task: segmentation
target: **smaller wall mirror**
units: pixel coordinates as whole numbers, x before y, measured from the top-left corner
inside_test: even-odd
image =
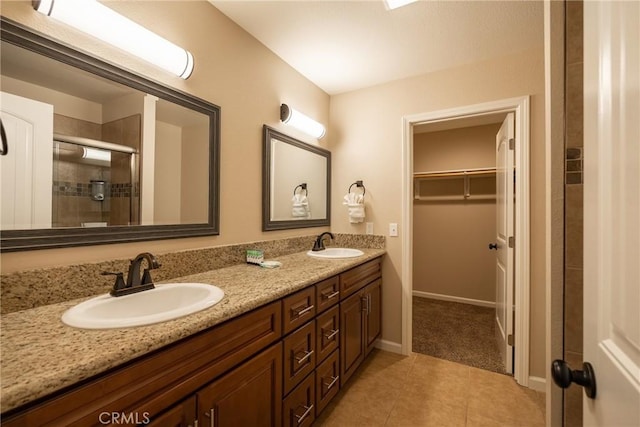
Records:
[[[331,154],[328,150],[307,144],[284,134],[264,124],[263,131],[263,231],[324,226],[330,225],[330,196]]]

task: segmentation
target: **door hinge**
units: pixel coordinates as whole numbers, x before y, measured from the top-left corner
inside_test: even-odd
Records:
[[[515,148],[515,140],[514,138],[510,138],[509,141],[509,148],[510,150],[514,150]]]
[[[509,334],[507,337],[507,344],[510,346],[514,346],[514,336],[513,334]]]
[[[515,238],[514,236],[510,236],[508,240],[508,244],[509,248],[514,248],[515,246]]]

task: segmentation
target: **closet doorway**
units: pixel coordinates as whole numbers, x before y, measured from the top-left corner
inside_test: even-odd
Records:
[[[500,113],[485,116],[416,125],[413,129],[413,163],[414,175],[413,228],[413,326],[412,351],[500,373],[512,373],[512,364],[501,357],[498,335],[503,336],[505,328],[497,327],[503,316],[496,316],[497,283],[504,283],[496,273],[507,269],[496,268],[497,248],[497,224],[498,212],[496,190],[496,137],[507,114]]]
[[[404,117],[404,169],[403,218],[406,224],[403,236],[403,353],[421,352],[482,368],[514,375],[519,384],[528,386],[529,322],[529,239],[528,208],[529,192],[528,168],[529,144],[528,97],[523,97]],[[435,332],[424,338],[423,328]]]

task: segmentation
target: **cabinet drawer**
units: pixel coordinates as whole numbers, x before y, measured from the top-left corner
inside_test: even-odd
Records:
[[[284,356],[284,396],[288,393],[305,377],[314,370],[316,360],[315,347],[316,343],[315,328],[315,321],[311,321],[291,334],[283,340]]]
[[[340,341],[340,322],[339,307],[337,305],[316,318],[316,336],[317,364],[319,364],[330,354],[337,349]]]
[[[339,362],[339,351],[335,350],[316,370],[316,418],[321,413],[331,400],[338,392],[340,387],[339,374],[340,369]]]
[[[309,426],[315,421],[315,375],[311,372],[299,386],[295,388],[283,402],[283,425],[290,427]]]
[[[339,276],[335,276],[318,283],[315,285],[316,291],[317,312],[320,313],[324,311],[338,303],[340,298]]]
[[[374,280],[381,277],[381,258],[377,258],[345,272],[340,275],[340,285],[341,299],[343,299],[357,291]]]
[[[315,286],[311,286],[307,288],[283,299],[282,304],[283,332],[286,334],[294,330],[313,318],[316,314],[315,297]]]

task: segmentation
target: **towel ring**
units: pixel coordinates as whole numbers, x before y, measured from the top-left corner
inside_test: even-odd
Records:
[[[305,196],[308,196],[307,183],[302,183],[294,188],[293,194],[295,197],[296,192],[300,187],[301,191],[304,190],[305,192]]]
[[[356,188],[363,188],[363,197],[366,193],[366,189],[364,185],[362,180],[359,180],[350,185],[350,186],[348,190],[348,193],[351,193],[351,189],[355,184]]]

